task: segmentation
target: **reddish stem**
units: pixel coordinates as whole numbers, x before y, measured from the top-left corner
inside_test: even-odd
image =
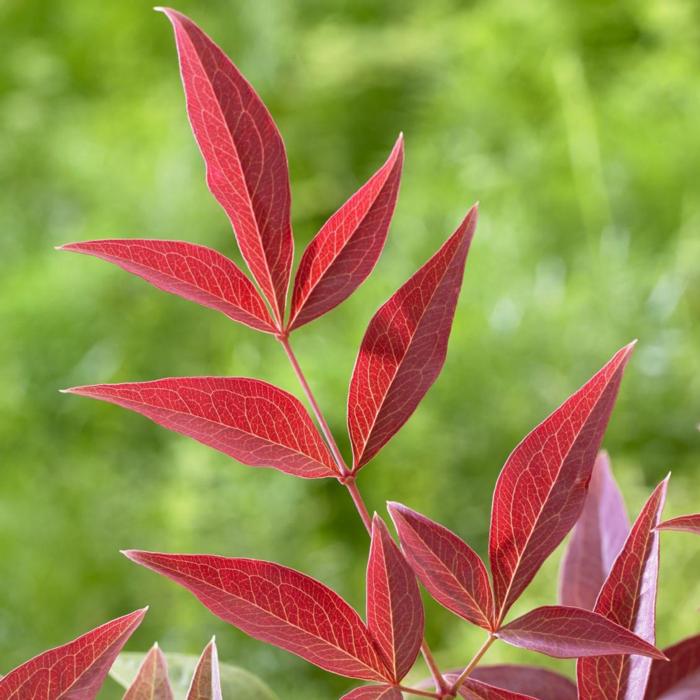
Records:
[[[463,683],[469,676],[487,651],[496,639],[495,634],[489,634],[489,636],[479,649],[460,675],[452,685],[450,691],[454,694],[456,694]]]

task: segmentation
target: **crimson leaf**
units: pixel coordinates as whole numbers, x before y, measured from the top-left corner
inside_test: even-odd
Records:
[[[190,19],[172,9],[163,9],[174,28],[190,123],[207,166],[207,183],[212,193],[223,207],[231,222],[242,254],[252,273],[273,309],[276,320],[282,322],[293,255],[293,240],[290,221],[290,192],[287,159],[281,135],[265,106],[252,87],[221,49]]]
[[[128,639],[141,622],[147,609],[142,609],[108,622],[64,645],[44,652],[11,671],[0,680],[0,700],[24,700],[28,698],[35,700],[93,700],[99,691],[113,662]]]
[[[413,570],[434,599],[459,616],[487,630],[493,629],[493,602],[488,573],[481,559],[463,540],[446,528],[401,504],[390,502],[388,508],[398,533],[402,548]]]
[[[173,700],[173,695],[168,678],[168,671],[166,659],[156,643],[145,657],[134,680],[124,696],[124,700]]]
[[[530,582],[542,564],[563,539],[579,517],[583,506],[594,462],[615,401],[622,375],[634,344],[630,344],[622,349],[580,389],[521,441],[508,458],[497,481],[493,499],[489,548],[494,584],[498,622],[502,621],[506,612]]]
[[[655,658],[664,658],[663,654],[651,644],[625,628],[611,621],[598,613],[578,608],[559,606],[546,606],[535,609],[501,628],[495,636],[514,646],[533,650],[557,658],[569,658],[623,654],[638,654]]]
[[[667,488],[668,477],[655,490],[642,509],[600,592],[594,610],[608,619],[632,631],[649,643],[655,643],[655,616],[659,562],[659,535],[655,528],[659,523]],[[592,700],[603,697],[607,700],[626,700],[643,697],[652,660],[637,656],[617,656],[613,657],[581,659],[577,665],[579,700]]]
[[[439,374],[445,361],[448,340],[463,275],[466,258],[476,225],[477,209],[474,205],[457,229],[430,260],[423,265],[374,315],[364,336],[351,379],[348,401],[348,427],[352,444],[355,471],[365,465],[400,428],[408,419]]]
[[[338,594],[314,579],[294,570],[274,563],[256,560],[205,555],[183,555],[155,553],[131,550],[124,553],[128,558],[173,580],[192,592],[211,612],[253,637],[291,652],[324,669],[342,676],[374,681],[393,681],[377,649],[369,631],[357,613]]]
[[[403,158],[403,138],[400,136],[386,162],[324,225],[303,254],[295,278],[291,309],[291,316],[288,325],[289,330],[295,329],[326,313],[347,298],[367,277],[374,267],[382,251],[397,198]]]
[[[562,605],[593,609],[600,590],[629,532],[629,523],[621,493],[612,474],[607,453],[601,452],[596,459],[583,509],[574,530],[563,559],[560,578],[560,601]]]
[[[476,679],[470,675],[461,685],[458,692],[460,696],[469,700],[539,700],[529,695],[492,685]],[[454,674],[446,674],[445,679],[452,684],[458,679],[458,675]]]
[[[367,626],[382,653],[395,682],[400,681],[410,670],[420,650],[424,628],[424,613],[417,582],[414,574],[389,533],[383,521],[376,514],[372,521],[371,544],[367,572]]]
[[[700,635],[694,635],[664,650],[669,661],[653,661],[644,700],[694,700],[700,695]]]
[[[540,700],[577,700],[577,690],[575,684],[565,677],[548,669],[521,665],[497,665],[493,666],[479,666],[472,671],[470,678],[484,682],[498,687],[532,696]]]
[[[214,638],[210,643],[206,646],[199,660],[192,679],[188,692],[186,700],[222,700],[222,695],[217,647]]]
[[[402,693],[396,687],[384,685],[361,686],[354,689],[342,696],[341,700],[402,700]]]
[[[662,530],[669,530],[682,531],[700,535],[700,514],[691,514],[676,517],[663,522],[657,526],[657,529]]]
[[[190,378],[172,378],[140,383],[106,384],[71,388],[66,392],[104,400],[138,412],[170,430],[187,435],[232,457],[246,465],[272,467],[303,478],[316,478],[338,476],[332,456],[316,430],[307,412],[299,401],[290,394],[266,382],[246,378],[194,377]]]
[[[145,280],[160,289],[219,311],[236,321],[261,331],[271,333],[276,331],[266,306],[252,283],[231,260],[214,250],[203,246],[178,241],[131,239],[113,239],[67,244],[60,249],[94,256],[113,263]]]

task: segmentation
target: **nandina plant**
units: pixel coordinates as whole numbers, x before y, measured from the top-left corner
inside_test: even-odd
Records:
[[[268,383],[245,377],[187,377],[126,384],[101,384],[68,389],[70,393],[102,399],[141,413],[157,423],[202,442],[249,466],[274,468],[296,477],[334,479],[350,494],[369,537],[365,619],[327,585],[273,561],[127,550],[126,556],[188,588],[211,612],[253,637],[286,650],[331,673],[367,682],[342,697],[355,700],[399,700],[404,694],[441,699],[460,697],[493,700],[679,699],[700,694],[700,634],[663,651],[656,649],[654,624],[661,530],[700,531],[698,514],[660,522],[669,478],[659,483],[631,527],[606,454],[599,450],[634,343],[621,348],[583,385],[520,442],[508,458],[495,484],[489,539],[490,574],[482,558],[464,540],[435,521],[397,502],[387,503],[400,548],[380,515],[369,516],[356,476],[408,420],[441,371],[478,212],[475,205],[437,251],[374,315],[362,340],[350,383],[347,411],[352,460],[344,459],[290,342],[295,330],[327,313],[353,293],[372,271],[384,246],[399,187],[404,151],[401,135],[381,168],[329,218],[301,256],[287,304],[294,255],[287,160],[281,135],[260,98],[223,51],[186,16],[165,9],[174,29],[190,122],[205,162],[209,188],[226,212],[252,280],[232,261],[213,249],[184,242],[160,240],[106,240],[69,244],[61,248],[109,260],[161,289],[215,309],[280,343],[298,379],[312,415],[298,398]],[[437,602],[484,633],[484,643],[460,669],[439,669],[424,638],[424,617],[419,582]],[[92,653],[79,681],[57,682],[52,674],[40,692],[28,691],[26,682],[41,655],[0,681],[0,700],[11,697],[92,698],[125,638],[123,634]],[[561,571],[560,601],[509,620],[509,612],[542,565],[574,527]],[[530,666],[484,666],[481,659],[497,640],[554,657],[577,659],[576,684],[560,674]],[[153,697],[170,698],[164,659],[156,647],[147,656],[126,697]],[[208,646],[196,671],[189,697],[221,698],[214,645]],[[403,682],[421,653],[431,677],[411,686]],[[68,656],[54,653],[58,677],[64,677]]]

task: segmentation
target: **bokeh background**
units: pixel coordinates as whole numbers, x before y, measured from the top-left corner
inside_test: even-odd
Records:
[[[448,236],[472,201],[481,200],[481,219],[468,264],[445,370],[412,419],[359,479],[370,507],[382,512],[387,498],[403,501],[452,527],[485,555],[491,489],[511,447],[625,343],[639,338],[605,442],[633,516],[655,484],[672,469],[668,517],[700,506],[700,343],[700,5],[693,0],[533,0],[529,2],[426,0],[182,0],[178,4],[218,40],[256,86],[280,125],[290,155],[297,255],[326,218],[384,160],[400,129],[405,132],[407,155],[401,194],[387,247],[373,277],[343,306],[297,333],[296,348],[344,449],[345,392],[358,345],[371,313]],[[205,188],[201,159],[188,129],[170,26],[142,0],[5,0],[0,3],[0,574],[0,672],[105,620],[150,602],[152,609],[128,648],[144,649],[157,639],[166,650],[197,653],[215,632],[222,657],[263,677],[282,698],[335,698],[350,685],[220,623],[186,592],[118,555],[127,547],[251,556],[279,561],[317,576],[362,608],[367,540],[346,493],[334,483],[299,481],[271,470],[254,470],[115,407],[57,393],[63,386],[104,381],[146,380],[171,375],[224,374],[258,376],[297,393],[295,381],[277,344],[217,314],[160,292],[103,262],[53,251],[63,242],[113,236],[152,236],[196,241],[238,257],[226,217]],[[700,548],[697,539],[664,534],[658,636],[662,646],[698,630]],[[481,634],[428,602],[428,639],[445,666],[463,664],[481,641]],[[558,553],[532,584],[517,610],[554,601]],[[549,663],[569,674],[574,668],[497,644],[487,659]],[[103,697],[119,697],[110,680]]]

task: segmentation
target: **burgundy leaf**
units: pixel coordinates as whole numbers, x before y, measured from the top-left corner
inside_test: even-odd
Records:
[[[401,135],[386,162],[324,225],[305,251],[295,278],[290,320],[287,326],[291,331],[326,313],[344,300],[363,282],[373,269],[382,251],[397,198],[403,158],[403,139]]]
[[[498,622],[502,621],[506,612],[530,582],[544,561],[560,543],[577,520],[582,510],[595,458],[611,413],[624,369],[635,344],[630,344],[622,349],[591,379],[521,441],[508,458],[498,479],[494,493],[489,548],[494,584]]]
[[[71,388],[67,392],[104,400],[138,412],[170,430],[189,436],[230,456],[247,465],[270,467],[304,478],[337,477],[333,459],[301,403],[290,394],[268,383],[247,378],[194,377],[190,378],[172,378],[140,383],[108,384]]]
[[[406,675],[413,665],[420,650],[424,629],[424,612],[416,578],[388,531],[383,521],[375,514],[372,522],[371,545],[367,571],[367,626],[383,655],[387,666],[392,672],[392,680],[398,682]]]
[[[635,523],[600,592],[594,610],[608,619],[630,630],[649,643],[655,643],[655,616],[659,562],[659,533],[654,529],[659,523],[667,489],[668,477],[655,490],[643,508]],[[651,662],[648,658],[636,656],[618,656],[614,657],[581,659],[577,665],[579,700],[636,700],[643,697],[647,683]]]
[[[282,321],[293,256],[293,240],[290,221],[290,193],[287,159],[281,135],[265,106],[251,86],[221,49],[190,19],[172,9],[163,9],[174,28],[190,123],[206,164],[208,187],[226,212],[233,226],[241,252],[253,275],[272,307],[277,321]]]
[[[567,678],[550,670],[537,667],[518,665],[496,665],[492,666],[479,666],[472,671],[470,678],[502,688],[534,697],[540,700],[577,700],[577,690],[575,684]]]
[[[600,590],[629,532],[629,522],[622,497],[612,473],[607,453],[600,451],[594,466],[583,510],[574,530],[562,563],[560,582],[560,601],[562,605],[593,609]]]
[[[700,534],[700,514],[690,514],[676,517],[663,522],[657,526],[657,529],[662,530],[670,530],[687,532],[695,534]]]
[[[644,700],[696,700],[700,695],[700,635],[694,635],[664,650],[669,661],[653,661]]]
[[[638,654],[655,658],[664,658],[662,653],[652,645],[630,631],[595,612],[577,608],[558,606],[546,606],[535,609],[501,628],[495,636],[514,646],[533,650],[557,658],[570,658],[622,654]]]
[[[365,625],[359,616],[340,596],[318,581],[292,569],[273,563],[256,560],[205,555],[182,555],[132,551],[124,552],[130,559],[171,579],[189,590],[214,614],[253,637],[289,651],[326,670],[339,675],[373,681],[391,680],[391,674],[385,666]]]
[[[478,209],[474,206],[454,233],[431,259],[422,266],[374,315],[364,336],[351,379],[348,402],[348,426],[353,449],[355,471],[368,462],[408,419],[439,374],[445,359],[449,335],[462,280],[465,262],[476,224]]]
[[[487,630],[493,629],[493,602],[488,573],[481,559],[463,540],[446,528],[401,504],[390,502],[388,508],[397,530],[403,551],[414,571],[433,598],[455,614]]]
[[[396,688],[392,686],[382,685],[372,685],[359,687],[354,689],[342,696],[341,700],[402,700],[402,693]]]
[[[461,685],[458,692],[460,696],[469,700],[540,700],[528,695],[492,685],[476,679],[470,675]],[[449,683],[453,684],[458,680],[458,675],[454,674],[446,674],[445,678]]]
[[[0,680],[0,700],[93,700],[99,691],[111,666],[125,643],[143,619],[146,609],[142,609],[107,623],[62,646],[44,652],[11,671]]]
[[[276,331],[266,306],[252,283],[233,262],[213,249],[185,242],[161,240],[113,239],[67,244],[60,249],[94,256],[113,263],[145,280],[160,289],[219,311],[236,321],[261,331],[271,333]]]
[[[145,657],[131,685],[124,696],[124,700],[173,700],[173,695],[168,678],[168,672],[166,659],[156,643]]]
[[[222,696],[217,649],[216,644],[213,638],[203,651],[196,668],[189,688],[186,700],[222,700]]]

